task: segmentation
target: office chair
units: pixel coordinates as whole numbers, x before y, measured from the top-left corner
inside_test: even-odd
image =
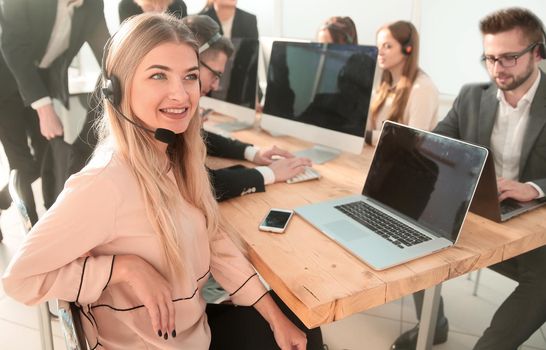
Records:
[[[88,349],[78,311],[75,305],[63,300],[57,300],[59,319],[64,336],[67,350],[86,350]],[[19,194],[20,185],[18,171],[15,169],[11,171],[9,179],[9,192],[20,216],[25,235],[29,232],[32,226],[26,207],[24,202]],[[51,326],[51,318],[48,301],[38,305],[38,312],[39,326],[42,348],[44,350],[53,350],[53,338]]]

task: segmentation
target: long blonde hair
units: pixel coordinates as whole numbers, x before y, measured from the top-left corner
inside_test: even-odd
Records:
[[[200,121],[197,115],[193,116],[186,131],[176,136],[176,142],[168,146],[166,155],[154,145],[156,141],[150,133],[134,126],[122,119],[112,104],[105,99],[105,114],[101,121],[99,136],[101,144],[112,140],[118,152],[129,165],[137,179],[145,204],[147,215],[162,245],[165,255],[165,263],[172,272],[181,273],[183,269],[183,245],[181,233],[183,229],[179,224],[181,196],[204,213],[209,236],[214,235],[218,228],[218,210],[216,201],[212,193],[208,175],[204,164],[206,153],[206,149],[202,138]],[[130,108],[132,82],[136,68],[146,54],[159,45],[173,42],[190,46],[197,56],[198,46],[191,31],[179,20],[167,14],[142,14],[126,21],[112,38],[105,55],[103,74],[109,77],[115,76],[120,83],[122,96],[120,104],[117,108],[127,117],[137,123],[141,123]],[[174,183],[168,175],[170,170],[174,176]]]
[[[380,28],[377,33],[385,29],[389,30],[394,39],[402,45],[402,49],[407,58],[403,68],[402,76],[396,85],[394,92],[394,97],[392,107],[387,116],[387,120],[398,121],[402,119],[411,91],[414,82],[419,72],[418,62],[419,58],[419,35],[415,27],[411,22],[403,21],[398,21]],[[387,70],[382,71],[381,81],[376,96],[372,102],[370,111],[371,111],[372,120],[375,124],[379,112],[385,103],[388,96],[391,91],[391,86],[393,81],[392,74]]]

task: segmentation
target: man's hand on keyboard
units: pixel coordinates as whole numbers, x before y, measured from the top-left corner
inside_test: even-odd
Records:
[[[301,173],[306,169],[304,168],[312,165],[311,160],[307,158],[295,157],[290,158],[286,158],[275,161],[268,165],[273,171],[275,175],[275,182],[279,182],[284,181],[297,175]]]
[[[253,163],[260,165],[269,165],[273,163],[275,159],[284,158],[294,158],[293,154],[287,151],[276,146],[274,146],[264,149],[260,149],[256,154],[254,158]]]

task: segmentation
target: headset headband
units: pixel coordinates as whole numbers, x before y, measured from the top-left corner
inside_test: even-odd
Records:
[[[215,43],[222,38],[222,35],[218,32],[216,32],[206,43],[199,47],[198,51],[199,53],[200,54],[207,50],[208,49]]]

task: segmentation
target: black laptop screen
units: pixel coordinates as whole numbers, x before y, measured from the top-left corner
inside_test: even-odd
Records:
[[[394,210],[403,216],[416,220],[418,224],[450,240],[455,241],[464,220],[487,155],[486,149],[445,137],[392,123],[387,122],[384,126],[363,191],[364,195]]]
[[[377,55],[377,48],[372,46],[308,43],[287,42],[275,41],[272,48],[268,73],[264,113],[271,115],[357,136],[363,137],[369,108]]]

